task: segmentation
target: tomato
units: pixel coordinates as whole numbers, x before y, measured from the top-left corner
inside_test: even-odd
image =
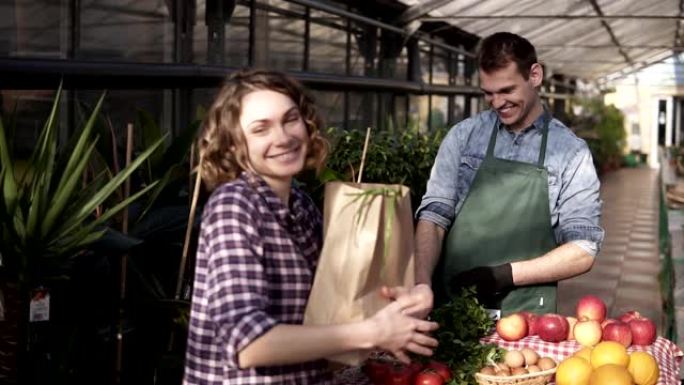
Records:
[[[442,376],[445,382],[449,382],[451,380],[452,376],[451,370],[449,368],[446,364],[436,361],[431,361],[430,363],[426,365],[426,369],[431,369],[438,373],[441,377]]]
[[[363,371],[370,379],[372,384],[377,385],[384,385],[386,377],[392,367],[390,363],[384,361],[373,359],[368,359],[363,367]]]
[[[417,375],[424,369],[423,364],[417,361],[412,361],[408,367],[411,370],[412,374],[412,380],[414,380]]]
[[[400,365],[396,365],[389,370],[385,377],[384,385],[412,385],[412,381],[414,374],[413,370],[408,366]]]
[[[432,369],[427,369],[419,373],[415,380],[414,385],[443,385],[445,382],[443,377]]]

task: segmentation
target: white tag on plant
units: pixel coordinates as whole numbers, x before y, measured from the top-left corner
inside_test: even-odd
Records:
[[[493,321],[498,321],[501,317],[501,310],[499,309],[485,309],[485,310]]]
[[[38,288],[33,291],[31,296],[29,318],[29,322],[34,322],[49,321],[50,305],[50,296],[49,291],[45,288]]]

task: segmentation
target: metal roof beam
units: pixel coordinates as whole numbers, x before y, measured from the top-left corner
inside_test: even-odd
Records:
[[[674,39],[674,45],[677,46],[682,46],[681,29],[681,23],[676,23],[676,27]],[[679,15],[681,18],[683,14],[684,16],[684,0],[680,0],[679,5]]]
[[[438,16],[425,16],[418,18],[422,21],[444,21],[457,20],[461,19],[465,20],[474,19],[472,20],[511,19],[552,19],[575,20],[595,19],[606,20],[631,19],[640,20],[684,20],[684,15],[643,15],[631,14],[595,15],[591,14],[581,15],[565,15],[561,14],[539,15],[460,15]]]
[[[335,15],[343,17],[362,23],[400,34],[404,36],[409,36],[414,35],[414,32],[367,17],[333,6],[314,0],[287,0],[288,2],[297,4],[308,7]],[[474,53],[458,47],[452,46],[426,36],[425,34],[418,31],[415,35],[421,40],[442,48],[446,50],[462,54],[468,57],[475,57]]]
[[[580,49],[600,49],[615,48],[615,45],[594,45],[572,44],[556,44],[554,45],[535,45],[535,48],[540,49],[568,48],[571,49],[575,48]],[[646,44],[644,45],[621,45],[622,48],[627,49],[659,49],[657,50],[665,49],[679,51],[684,50],[684,47],[680,46],[664,45],[650,45]]]
[[[601,23],[604,27],[608,33],[613,43],[617,46],[618,50],[628,64],[633,65],[633,62],[627,54],[622,48],[621,45],[613,31],[611,27],[607,22],[608,21],[601,19]],[[603,12],[597,2],[597,0],[589,0],[595,11],[599,16],[604,16]]]
[[[421,18],[427,15],[432,11],[445,5],[451,2],[451,0],[427,0],[429,1],[422,2],[410,7],[403,12],[397,20],[397,24],[403,25],[407,24],[413,21]]]

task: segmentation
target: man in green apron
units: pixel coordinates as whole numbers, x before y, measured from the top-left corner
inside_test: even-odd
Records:
[[[523,310],[539,313],[556,312],[556,287],[558,281],[588,272],[605,234],[599,224],[601,205],[598,180],[587,145],[544,108],[538,91],[543,79],[543,68],[537,61],[535,49],[526,39],[512,33],[497,33],[482,40],[478,57],[480,86],[491,109],[463,121],[452,128],[442,143],[434,164],[425,194],[417,211],[416,248],[416,285],[409,293],[423,297],[423,306],[413,313],[422,316],[460,292],[460,288],[475,285],[481,302],[499,314]]]

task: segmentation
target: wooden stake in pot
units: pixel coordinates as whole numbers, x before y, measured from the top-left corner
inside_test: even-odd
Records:
[[[367,127],[366,135],[363,149],[362,154],[361,162],[359,170],[359,174],[357,179],[357,183],[361,183],[366,156],[367,150],[368,148],[371,131],[371,127]]]

